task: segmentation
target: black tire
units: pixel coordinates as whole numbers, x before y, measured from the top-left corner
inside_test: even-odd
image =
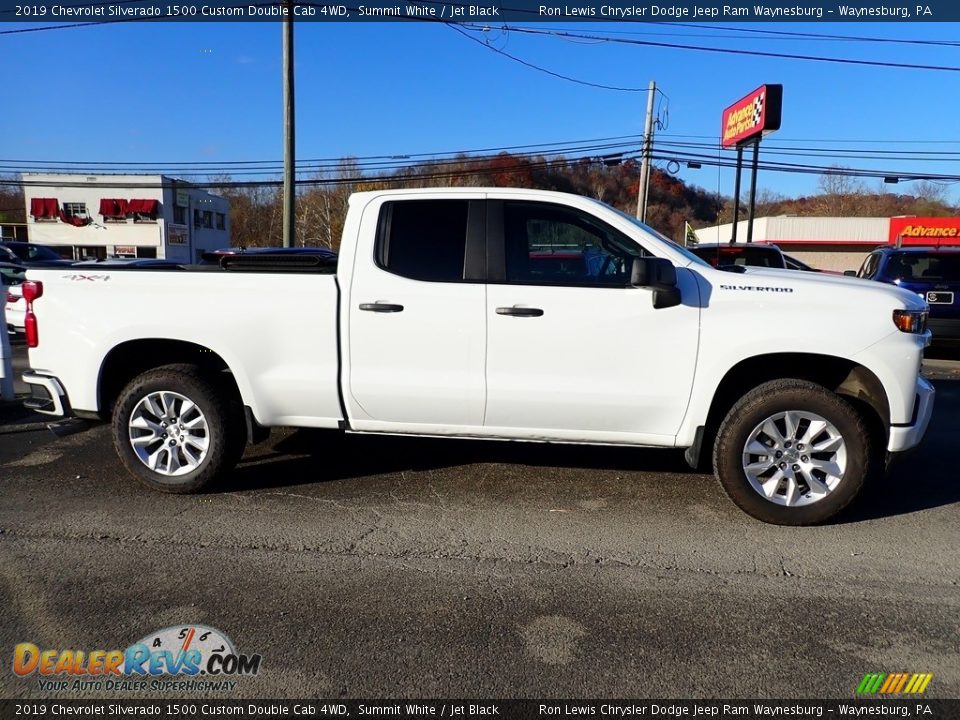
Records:
[[[733,406],[720,426],[714,446],[713,461],[715,473],[730,499],[752,517],[771,524],[798,526],[823,523],[838,514],[858,496],[866,483],[878,470],[873,439],[865,418],[844,398],[815,383],[797,379],[784,379],[765,383],[751,390]],[[770,417],[786,411],[815,413],[833,425],[842,438],[846,449],[846,466],[839,482],[830,493],[811,504],[787,507],[764,497],[751,485],[743,466],[745,446],[753,430]]]
[[[171,364],[145,372],[135,378],[123,389],[114,407],[112,427],[116,451],[128,471],[151,489],[167,493],[183,494],[200,492],[231,471],[242,455],[246,440],[241,406],[212,374],[204,373],[198,366],[186,364]],[[197,467],[184,474],[173,476],[154,471],[141,460],[131,443],[129,423],[137,405],[152,393],[162,391],[176,393],[185,397],[195,404],[206,420],[207,449]]]

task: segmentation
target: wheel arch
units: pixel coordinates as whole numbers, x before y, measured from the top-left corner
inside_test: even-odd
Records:
[[[879,378],[868,368],[847,358],[820,354],[791,352],[759,355],[742,360],[729,369],[718,385],[710,405],[701,436],[701,445],[695,454],[698,463],[712,455],[712,445],[721,422],[739,398],[760,385],[771,380],[793,378],[814,382],[844,397],[862,412],[871,430],[885,448],[890,424],[890,409],[887,394]]]
[[[97,381],[97,401],[100,414],[104,416],[111,414],[115,403],[122,390],[131,380],[144,372],[170,364],[184,363],[197,366],[221,383],[222,388],[240,403],[242,396],[235,377],[227,362],[216,352],[200,344],[180,340],[153,338],[126,341],[114,347],[105,357],[101,365]]]

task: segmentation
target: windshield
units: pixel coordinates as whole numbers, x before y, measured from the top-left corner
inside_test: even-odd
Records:
[[[884,273],[890,278],[903,280],[908,282],[915,281],[960,281],[960,254],[932,253],[900,253],[891,255]]]
[[[671,245],[673,249],[679,252],[690,261],[703,266],[709,267],[709,264],[686,248],[674,242],[656,230],[642,222],[635,217],[618,209],[603,203],[608,207],[619,215],[644,231]]]
[[[755,246],[715,246],[697,247],[691,251],[714,267],[719,267],[732,265],[777,268],[785,267],[783,258],[779,250],[771,247]]]

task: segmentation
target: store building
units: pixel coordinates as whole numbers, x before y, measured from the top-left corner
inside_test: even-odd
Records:
[[[817,268],[839,271],[859,268],[866,255],[877,246],[900,242],[905,245],[960,246],[960,217],[926,217],[904,216],[888,218],[855,218],[781,216],[755,218],[752,241],[775,244],[785,252]],[[729,223],[695,230],[700,243],[727,243],[731,240],[733,225]],[[740,221],[737,230],[737,243],[746,242],[747,221]]]
[[[182,262],[197,262],[202,252],[230,246],[229,201],[195,187],[187,182],[159,175],[23,174],[23,182],[30,242],[53,247],[65,257],[79,260],[112,257],[162,258]]]

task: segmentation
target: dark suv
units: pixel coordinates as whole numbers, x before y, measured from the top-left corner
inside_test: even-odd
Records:
[[[774,268],[787,268],[788,266],[784,255],[776,245],[753,243],[748,244],[742,243],[732,244],[705,243],[686,248],[714,267],[743,266],[750,266]]]
[[[960,290],[960,248],[906,247],[882,247],[870,252],[856,275],[860,277],[893,284],[916,293],[928,302],[930,309],[928,325],[933,334],[935,342],[945,340],[953,342],[960,341],[960,305],[957,301]]]

